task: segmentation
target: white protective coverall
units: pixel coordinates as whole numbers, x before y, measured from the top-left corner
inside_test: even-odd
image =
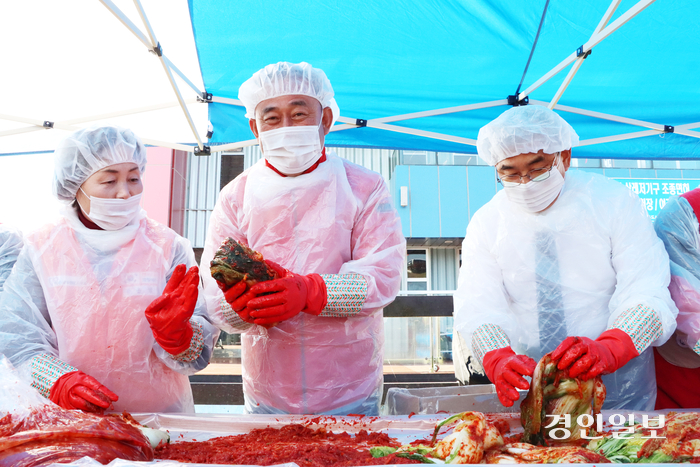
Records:
[[[0,225],[0,294],[2,293],[4,284],[12,269],[23,246],[22,236],[20,232],[4,225]]]
[[[208,236],[202,258],[203,271],[226,236],[243,242],[269,259],[297,274],[359,274],[366,280],[366,292],[364,304],[358,314],[346,313],[325,276],[329,302],[319,317],[302,313],[269,329],[244,322],[228,307],[214,279],[203,272],[208,309],[213,320],[227,333],[242,333],[242,368],[246,411],[250,413],[363,414],[377,415],[382,394],[384,342],[382,308],[392,302],[399,290],[401,269],[404,265],[405,243],[399,219],[386,186],[380,175],[349,162],[326,150],[327,160],[310,173],[295,177],[282,177],[266,166],[264,159],[245,171],[222,190],[211,218]]]
[[[144,312],[150,303],[161,295],[175,267],[183,263],[189,267],[197,264],[189,242],[170,229],[148,218],[143,210],[125,227],[116,231],[90,230],[82,224],[74,207],[64,206],[61,219],[26,236],[25,245],[0,297],[0,353],[5,354],[15,366],[34,380],[34,386],[46,396],[58,374],[41,374],[41,362],[61,360],[48,372],[80,370],[93,377],[120,397],[114,404],[115,411],[146,412],[194,412],[194,404],[188,376],[207,366],[219,331],[209,322],[201,292],[191,323],[195,332],[196,349],[174,358],[156,343]]]
[[[541,358],[537,302],[538,292],[550,295],[561,294],[566,326],[566,334],[594,339],[613,325],[625,311],[643,305],[656,312],[662,323],[662,335],[652,342],[643,342],[644,336],[631,335],[636,345],[648,348],[616,372],[602,377],[607,389],[606,409],[626,409],[653,410],[656,390],[652,350],[647,346],[663,344],[674,331],[676,310],[667,288],[670,279],[668,256],[637,196],[625,187],[600,175],[579,171],[567,171],[563,190],[552,206],[539,213],[527,213],[510,201],[503,190],[477,212],[469,223],[462,247],[462,265],[455,297],[455,328],[474,349],[474,330],[488,323],[496,325],[504,330],[514,351],[537,360]],[[560,290],[538,291],[535,277],[537,260],[534,239],[539,232],[552,237],[559,266],[550,270],[548,280]]]

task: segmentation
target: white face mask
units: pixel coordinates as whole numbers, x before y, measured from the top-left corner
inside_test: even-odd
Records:
[[[549,178],[541,182],[529,181],[529,183],[512,186],[503,185],[509,200],[517,205],[526,212],[534,213],[541,212],[554,202],[559,195],[564,185],[564,178],[558,168],[556,165],[551,169]]]
[[[273,166],[282,173],[291,175],[300,174],[313,165],[321,155],[322,147],[320,141],[319,130],[320,126],[307,126],[294,126],[284,127],[259,133],[259,139],[264,157]]]
[[[140,209],[140,201],[143,193],[132,196],[127,199],[91,197],[84,192],[81,187],[80,189],[83,193],[90,201],[90,212],[88,213],[80,206],[81,210],[97,225],[105,230],[111,231],[120,230],[131,222],[136,216]]]

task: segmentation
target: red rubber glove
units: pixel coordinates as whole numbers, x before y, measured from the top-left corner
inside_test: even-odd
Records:
[[[186,267],[183,263],[176,267],[161,296],[156,299],[147,307],[145,314],[151,327],[154,338],[162,348],[172,355],[177,355],[185,351],[190,347],[193,331],[189,321],[194,312],[198,296],[199,272],[197,266],[192,266],[185,275]]]
[[[321,276],[317,274],[299,275],[293,273],[270,261],[266,261],[278,274],[278,279],[255,284],[249,291],[257,296],[249,301],[246,305],[250,311],[250,316],[257,325],[267,325],[277,323],[291,318],[302,312],[314,315],[319,315],[325,307],[327,302],[326,286]]]
[[[118,396],[104,386],[92,377],[80,371],[74,371],[63,375],[55,382],[50,391],[50,400],[62,407],[69,410],[79,409],[88,412],[102,413],[118,400]]]
[[[557,368],[561,370],[567,369],[570,377],[577,377],[583,380],[587,380],[603,374],[613,373],[623,366],[632,359],[639,355],[630,336],[620,329],[611,329],[602,333],[595,341],[585,337],[568,337],[552,352],[551,357],[554,362],[558,361]]]
[[[254,294],[250,292],[245,281],[240,281],[233,285],[227,288],[226,285],[221,282],[217,281],[217,284],[224,294],[225,299],[231,307],[239,316],[242,320],[249,323],[253,323],[253,319],[249,315],[249,309],[247,308],[247,304],[250,299],[255,298]]]
[[[524,355],[517,355],[510,346],[498,349],[493,350],[486,353],[483,360],[483,366],[488,378],[496,387],[497,394],[500,401],[505,407],[510,407],[519,399],[519,394],[516,388],[526,390],[530,387],[528,382],[522,376],[532,376],[537,363],[531,358]]]

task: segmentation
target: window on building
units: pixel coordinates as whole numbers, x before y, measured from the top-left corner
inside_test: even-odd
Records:
[[[408,150],[401,150],[401,165],[456,165],[460,166],[475,165],[489,165],[481,159],[475,154],[447,152],[417,151]]]
[[[401,157],[402,161],[402,165],[436,165],[436,153],[431,151],[415,151],[403,150]]]
[[[455,153],[447,152],[438,152],[437,155],[437,161],[438,165],[455,165]]]
[[[691,170],[700,169],[700,162],[696,161],[654,160],[656,161],[645,160],[609,159],[592,159],[571,157],[571,166],[581,168],[617,168],[640,169],[680,169]]]
[[[679,168],[681,169],[692,170],[700,168],[700,164],[698,164],[698,161],[678,161]]]
[[[426,249],[412,249],[407,251],[407,291],[428,291],[428,255]]]
[[[185,203],[184,235],[190,242],[195,251],[196,259],[201,255],[201,249],[204,245],[210,217],[215,205],[220,190],[228,183],[242,172],[244,168],[244,155],[242,151],[236,152],[216,152],[208,157],[194,156],[192,152],[188,154],[187,169],[187,187]]]
[[[654,160],[653,163],[653,168],[656,169],[677,169],[678,165],[677,161],[661,160]]]
[[[406,267],[402,273],[401,295],[415,295],[417,291],[426,291],[428,295],[452,295],[457,286],[457,282],[461,260],[461,247],[437,247],[425,248],[408,246],[407,253]]]
[[[572,167],[589,168],[601,168],[601,159],[577,158],[572,158]]]
[[[639,161],[635,160],[615,159],[611,162],[613,162],[613,167],[616,168],[638,168],[638,162]]]
[[[477,154],[468,154],[448,152],[437,152],[437,161],[438,165],[456,165],[460,166],[475,165],[487,165],[484,161],[479,158]]]

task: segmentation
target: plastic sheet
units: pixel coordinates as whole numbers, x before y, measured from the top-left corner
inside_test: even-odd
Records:
[[[425,439],[431,437],[436,424],[450,416],[441,414],[433,415],[391,416],[375,417],[343,417],[279,415],[243,415],[233,416],[229,415],[147,414],[133,414],[138,421],[153,428],[166,429],[171,435],[172,442],[196,440],[201,441],[216,437],[248,433],[251,429],[271,427],[277,428],[294,423],[310,423],[311,429],[323,426],[332,431],[354,433],[364,429],[370,431],[381,431],[397,439],[402,443],[409,443],[417,439]],[[179,463],[170,461],[134,462],[116,460],[107,465],[111,467],[188,467],[201,466],[206,464]],[[510,428],[510,435],[522,433],[519,413],[500,414],[498,418],[507,422]],[[87,458],[70,464],[61,464],[60,467],[91,467],[101,465]],[[630,412],[602,410],[603,420],[608,420],[614,415],[629,417]],[[655,412],[643,411],[634,411],[635,420],[640,420],[643,414],[655,417],[662,413],[667,414],[669,410]],[[293,467],[297,464],[278,464],[284,467]],[[660,466],[669,464],[646,464]],[[432,390],[443,388],[426,388]],[[582,466],[589,464],[575,464]]]
[[[225,332],[242,332],[243,385],[247,413],[361,413],[372,415],[377,414],[382,391],[382,359],[384,339],[381,309],[394,299],[400,287],[400,269],[404,265],[405,243],[399,220],[388,189],[379,174],[350,163],[327,150],[327,160],[310,173],[297,177],[281,177],[266,166],[262,160],[242,174],[222,190],[212,215],[201,263],[207,266],[224,239],[231,236],[296,274],[360,274],[367,280],[367,295],[361,312],[351,317],[319,317],[302,313],[269,329],[247,323],[237,324],[224,317],[221,305],[222,294],[213,278],[208,274],[203,274],[208,311],[214,322]]]
[[[694,348],[700,353],[700,306],[700,234],[698,220],[692,207],[686,198],[676,196],[670,199],[659,214],[655,223],[656,232],[663,242],[671,260],[671,284],[669,288],[673,299],[679,310],[677,320],[679,344],[687,348]]]
[[[209,322],[202,293],[192,319],[202,326],[204,349],[198,358],[188,363],[177,361],[156,343],[144,312],[147,306],[161,294],[177,264],[195,265],[196,261],[188,241],[167,228],[147,218],[144,210],[133,223],[118,231],[90,230],[81,223],[74,208],[65,205],[58,221],[26,236],[25,245],[0,297],[0,334],[0,351],[18,368],[26,369],[34,357],[43,354],[52,355],[93,377],[120,397],[114,409],[135,412],[150,410],[180,412],[195,411],[188,376],[207,366],[219,330]]]
[[[226,415],[152,414],[132,414],[139,422],[150,427],[167,430],[171,436],[171,442],[196,440],[201,441],[217,437],[247,433],[251,430],[270,427],[279,428],[289,424],[298,423],[307,425],[313,429],[324,427],[335,432],[347,432],[353,434],[363,430],[383,432],[405,444],[417,439],[424,439],[432,435],[436,423],[447,418],[443,416],[381,417],[342,417],[320,416],[274,415],[248,415],[234,416]],[[169,461],[137,462],[115,461],[107,465],[111,467],[175,467],[200,466],[205,464],[180,463]],[[82,459],[81,461],[60,466],[88,467],[101,465],[88,459]],[[297,465],[293,463],[277,465],[289,467]]]
[[[24,417],[29,413],[32,407],[41,407],[51,403],[37,392],[28,382],[21,377],[19,372],[15,369],[11,363],[4,355],[0,354],[0,418],[10,414],[17,417]]]
[[[121,417],[87,414],[77,410],[66,410],[41,397],[18,373],[4,356],[0,355],[0,381],[2,391],[0,397],[0,467],[30,467],[43,466],[53,462],[72,462],[87,455],[105,464],[117,458],[145,461],[153,460],[153,450],[149,441],[138,428],[125,422]]]
[[[23,244],[22,237],[20,232],[5,225],[0,225],[0,294],[2,293],[5,280],[7,279],[16,261]]]
[[[121,459],[117,459],[107,464],[107,467],[145,467],[149,466],[160,467],[176,467],[199,466],[206,465],[209,467],[243,467],[230,464],[223,465],[219,464],[191,464],[169,461],[141,462],[126,461]],[[65,464],[53,464],[57,467],[101,467],[104,465],[92,459],[88,458],[84,458],[76,462]],[[294,463],[287,463],[283,464],[277,464],[276,467],[298,467],[298,465]]]

